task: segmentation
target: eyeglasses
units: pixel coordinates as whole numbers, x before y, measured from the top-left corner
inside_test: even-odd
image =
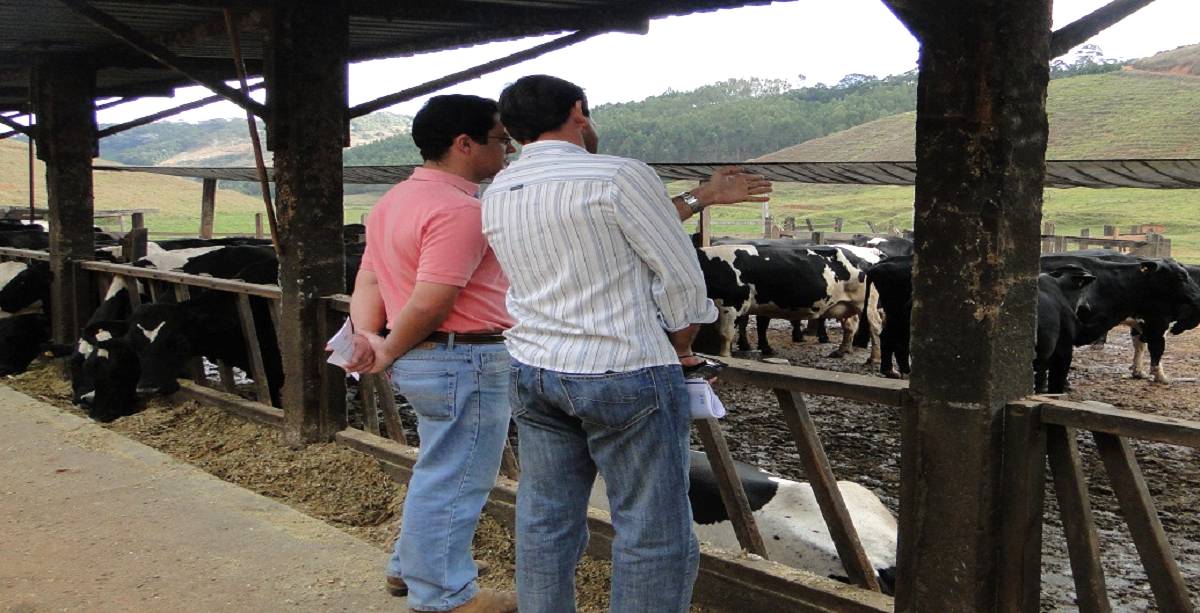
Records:
[[[514,140],[511,136],[495,136],[489,135],[485,137],[485,140],[496,140],[500,142],[502,146],[506,148],[513,145]]]

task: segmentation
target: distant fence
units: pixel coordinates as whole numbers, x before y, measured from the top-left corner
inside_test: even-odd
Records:
[[[1165,227],[1158,224],[1144,224],[1131,226],[1128,233],[1122,234],[1115,225],[1104,225],[1102,236],[1092,237],[1089,227],[1081,229],[1078,235],[1057,235],[1055,223],[1045,221],[1041,238],[1041,253],[1056,253],[1079,249],[1102,248],[1138,256],[1153,257],[1171,257],[1171,240],[1165,237]]]
[[[832,222],[814,223],[811,218],[799,218],[789,216],[782,219],[782,225],[776,223],[775,218],[768,216],[760,218],[744,220],[726,220],[700,219],[697,223],[697,228],[707,227],[710,235],[743,238],[795,238],[809,240],[816,244],[824,244],[848,242],[857,237],[865,236],[896,236],[907,235],[911,231],[899,229],[891,222],[877,224],[870,221],[866,221],[855,224],[848,223],[844,218],[836,217]],[[722,231],[721,228],[744,228],[761,224],[761,230],[748,233]],[[852,227],[860,230],[855,232],[846,231]]]

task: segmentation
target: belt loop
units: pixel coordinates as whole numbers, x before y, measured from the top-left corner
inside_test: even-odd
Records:
[[[447,346],[447,350],[453,350],[455,343],[455,332],[449,332],[448,335]]]

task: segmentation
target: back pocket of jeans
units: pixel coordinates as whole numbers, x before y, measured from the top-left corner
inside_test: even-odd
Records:
[[[445,369],[431,371],[423,369],[402,366],[402,361],[398,361],[393,372],[393,383],[399,393],[403,395],[419,416],[433,420],[445,421],[454,418],[455,402],[455,373]]]
[[[624,373],[608,373],[600,375],[558,375],[573,414],[584,422],[616,430],[625,430],[652,413],[659,407],[653,377],[646,369]]]

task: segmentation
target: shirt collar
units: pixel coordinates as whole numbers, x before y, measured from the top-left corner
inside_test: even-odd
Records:
[[[522,146],[521,157],[546,154],[560,154],[564,153],[581,154],[589,153],[583,147],[567,141],[559,140],[544,140],[533,142]]]
[[[475,198],[479,191],[479,185],[464,178],[458,175],[437,169],[421,166],[415,168],[409,180],[422,181],[438,182],[447,184]]]

